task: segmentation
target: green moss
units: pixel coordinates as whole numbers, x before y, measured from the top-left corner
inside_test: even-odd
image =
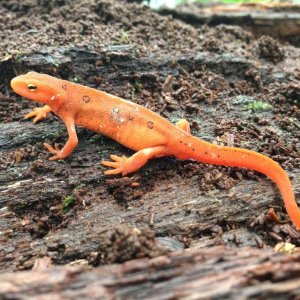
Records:
[[[268,103],[260,101],[254,101],[247,103],[245,106],[245,107],[247,110],[260,111],[264,111],[271,110],[273,106]]]
[[[134,85],[135,90],[138,92],[142,90],[143,88],[143,86],[140,80],[135,80]]]
[[[134,89],[131,93],[131,101],[134,102],[136,101],[136,98],[135,91]]]
[[[73,195],[69,195],[65,197],[62,202],[62,209],[63,213],[67,213],[70,209],[70,207],[74,201],[74,197]]]
[[[243,105],[243,106],[245,110],[260,111],[265,111],[270,110],[273,108],[271,104],[261,101],[255,99],[254,97],[245,95],[240,95],[235,97],[234,96],[231,100],[231,103],[234,105]]]

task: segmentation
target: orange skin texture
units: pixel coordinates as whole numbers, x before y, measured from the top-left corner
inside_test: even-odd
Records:
[[[11,84],[14,91],[20,95],[34,101],[44,103],[44,107],[36,109],[24,117],[26,118],[35,117],[34,123],[44,118],[48,112],[54,112],[65,124],[70,138],[62,149],[54,148],[45,142],[45,146],[53,155],[50,160],[64,159],[70,155],[77,145],[78,141],[75,126],[78,125],[109,137],[117,141],[123,145],[137,152],[130,157],[111,155],[112,161],[101,161],[103,165],[114,168],[103,172],[107,175],[121,174],[125,175],[136,171],[146,164],[148,160],[155,157],[174,156],[180,159],[192,159],[200,162],[218,165],[243,167],[263,173],[274,181],[280,191],[288,213],[291,219],[298,229],[300,228],[300,211],[297,205],[290,181],[285,171],[274,161],[266,156],[250,150],[240,148],[221,146],[209,143],[191,135],[189,125],[186,120],[180,120],[175,126],[159,115],[139,105],[104,92],[47,75],[33,72],[13,78]]]

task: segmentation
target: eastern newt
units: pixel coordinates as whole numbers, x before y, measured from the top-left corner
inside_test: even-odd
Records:
[[[101,91],[47,75],[34,72],[30,72],[12,79],[11,86],[15,92],[31,100],[45,104],[45,106],[36,109],[25,116],[25,118],[35,117],[33,121],[34,123],[46,117],[47,112],[53,112],[65,123],[69,137],[63,149],[54,148],[48,144],[44,144],[51,154],[50,160],[64,159],[70,155],[78,143],[75,124],[110,137],[125,146],[137,152],[130,157],[111,155],[111,161],[101,161],[103,165],[114,168],[103,172],[107,175],[118,174],[125,175],[136,171],[146,164],[149,159],[157,157],[174,156],[180,159],[192,159],[200,162],[218,165],[243,167],[263,173],[274,181],[279,189],[283,198],[287,212],[296,227],[300,229],[300,211],[297,205],[290,181],[285,171],[274,161],[268,157],[253,151],[240,148],[222,146],[209,143],[191,135],[189,123],[182,118],[175,126],[159,115],[139,105]]]

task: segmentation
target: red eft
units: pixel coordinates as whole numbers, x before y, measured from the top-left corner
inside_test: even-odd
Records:
[[[107,175],[118,174],[125,175],[136,171],[146,164],[149,159],[157,157],[174,156],[180,159],[192,159],[200,162],[218,165],[243,167],[263,173],[274,181],[281,193],[288,214],[296,227],[300,230],[300,211],[297,205],[290,181],[285,171],[274,161],[268,157],[253,151],[240,148],[222,146],[209,143],[191,135],[189,123],[185,120],[180,120],[175,126],[159,115],[139,105],[101,91],[47,75],[33,72],[15,77],[11,82],[12,89],[22,96],[46,105],[26,115],[25,119],[35,116],[34,122],[44,118],[48,112],[53,112],[65,123],[69,137],[63,149],[54,148],[48,144],[44,144],[49,151],[53,155],[50,160],[64,159],[70,155],[77,145],[78,141],[75,126],[78,125],[109,137],[137,152],[130,157],[111,155],[112,161],[101,161],[103,165],[114,168],[103,172]]]

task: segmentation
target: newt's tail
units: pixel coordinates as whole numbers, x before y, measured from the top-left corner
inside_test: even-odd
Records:
[[[242,167],[257,171],[266,175],[275,182],[282,196],[288,214],[293,223],[296,225],[297,229],[300,229],[300,211],[296,202],[291,183],[286,172],[282,169],[278,163],[266,156],[253,151],[240,148],[221,146],[209,143],[190,135],[186,135],[182,141],[176,141],[180,144],[176,148],[180,150],[178,152],[175,156],[182,159],[193,159],[200,162],[218,165]]]

